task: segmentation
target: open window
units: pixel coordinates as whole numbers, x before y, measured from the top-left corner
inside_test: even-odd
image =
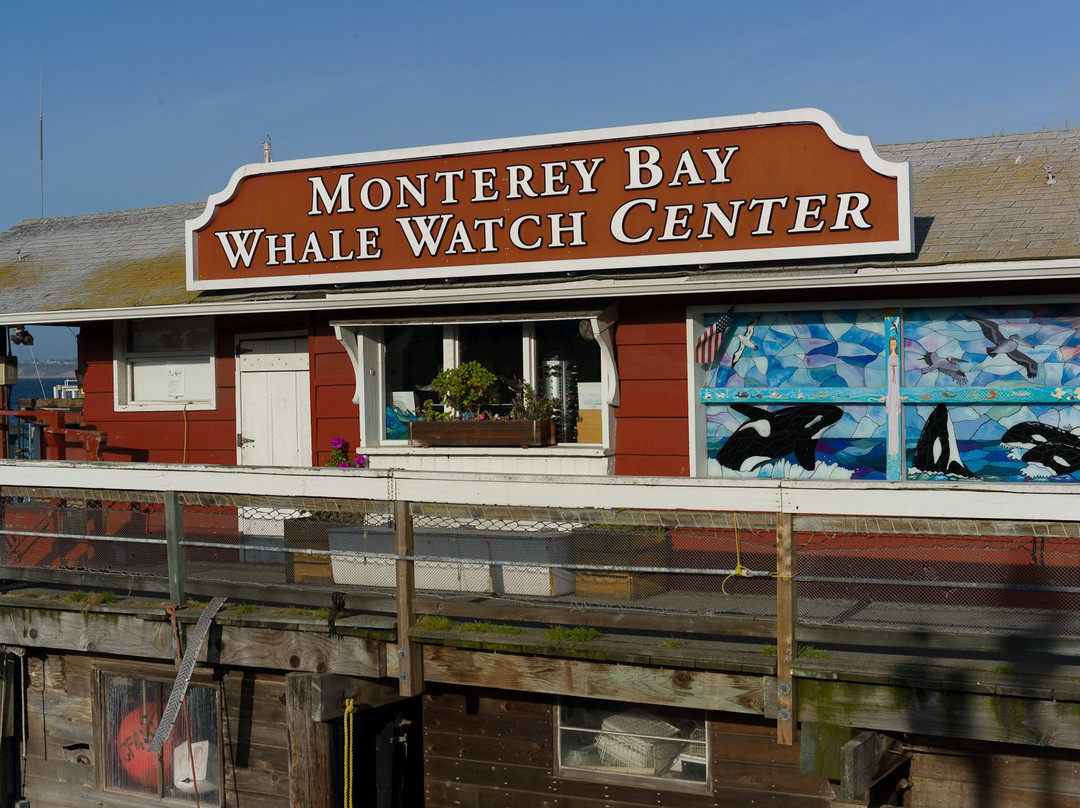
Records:
[[[563,699],[559,707],[557,737],[559,772],[625,778],[644,778],[655,782],[705,784],[709,782],[709,741],[704,713],[696,711],[598,700]]]
[[[424,409],[441,409],[430,383],[440,370],[476,360],[498,377],[496,396],[489,410],[496,416],[506,415],[524,383],[554,401],[559,445],[609,446],[612,420],[610,410],[619,400],[611,330],[615,312],[589,311],[584,312],[552,312],[464,318],[443,317],[411,322],[396,320],[333,323],[338,336],[353,358],[357,379],[356,401],[359,405],[364,447],[401,447],[407,444],[409,422],[424,417]]]
[[[131,410],[210,410],[216,407],[213,319],[208,317],[182,317],[149,319],[117,322],[114,327],[114,373],[115,407],[118,411]]]
[[[139,669],[138,676],[113,669],[98,670],[95,725],[99,734],[99,773],[103,790],[131,792],[153,798],[205,805],[221,805],[222,766],[218,691],[208,679],[197,675],[187,689],[185,700],[161,752],[154,754],[149,749],[173,687],[173,677],[163,668],[161,675]]]

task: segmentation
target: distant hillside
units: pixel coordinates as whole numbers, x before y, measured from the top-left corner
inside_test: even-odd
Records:
[[[46,378],[54,378],[74,376],[78,361],[74,359],[50,359],[33,361],[20,358],[18,366],[19,379]]]

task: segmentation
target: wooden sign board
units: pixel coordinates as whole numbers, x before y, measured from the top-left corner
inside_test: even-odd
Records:
[[[910,253],[913,237],[909,166],[880,159],[867,138],[848,135],[825,113],[813,109],[579,132],[243,166],[224,191],[211,197],[203,214],[187,224],[188,287],[195,290],[306,285],[596,271],[628,268]]]

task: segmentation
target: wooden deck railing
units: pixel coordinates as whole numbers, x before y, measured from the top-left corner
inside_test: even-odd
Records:
[[[1043,564],[1039,535],[1064,536],[1067,555],[1059,567],[1069,574],[1080,566],[1071,553],[1080,512],[1070,485],[952,485],[877,483],[822,484],[779,481],[729,481],[662,478],[601,478],[429,473],[368,470],[243,468],[118,464],[0,461],[0,492],[5,498],[92,502],[128,499],[157,503],[164,516],[160,546],[167,564],[160,574],[140,579],[140,586],[168,592],[171,602],[221,593],[272,600],[285,594],[290,603],[324,603],[339,586],[307,587],[292,582],[253,586],[196,579],[185,570],[184,504],[199,498],[239,509],[258,501],[276,508],[317,510],[329,500],[378,502],[394,527],[395,595],[381,594],[366,605],[397,615],[402,692],[409,692],[420,656],[408,633],[417,614],[431,612],[547,623],[562,622],[606,624],[626,628],[767,637],[776,639],[779,737],[790,744],[796,723],[792,674],[801,638],[844,643],[844,625],[800,618],[800,605],[812,602],[797,585],[829,592],[838,602],[850,597],[841,584],[897,590],[930,584],[963,589],[969,582],[898,579],[890,572],[903,552],[876,553],[896,536],[925,529],[920,521],[946,525],[949,533],[968,537],[946,553],[951,576],[980,562],[970,543],[998,523],[1031,533],[1032,566]],[[549,606],[434,601],[415,590],[413,511],[436,506],[458,507],[469,513],[506,517],[507,508],[612,513],[649,512],[676,526],[685,514],[726,512],[766,514],[775,531],[775,567],[762,573],[775,580],[775,610],[764,620],[736,620],[714,615],[572,611],[554,602]],[[75,563],[59,570],[5,560],[0,577],[107,587],[124,571],[88,572]],[[969,587],[991,592],[1014,591],[1080,598],[1080,587],[1034,583],[1015,577],[1016,565],[1003,564],[999,573],[983,566]],[[842,537],[852,524],[866,539],[868,552],[847,552],[843,539],[824,543],[821,553],[831,564],[839,557],[845,566],[836,572],[806,574],[802,561],[813,557],[799,538],[829,532]],[[892,627],[896,645],[965,644],[961,633],[947,621],[905,633],[902,625]],[[1080,630],[1055,637],[969,636],[970,648],[1006,641],[1013,650],[1027,641],[1080,655]],[[888,645],[888,631],[874,630],[874,644]],[[366,594],[354,586],[347,595],[358,604]],[[920,595],[900,595],[898,601],[915,602]],[[710,574],[739,573],[735,570],[704,569]],[[124,536],[125,541],[146,541],[145,537]]]

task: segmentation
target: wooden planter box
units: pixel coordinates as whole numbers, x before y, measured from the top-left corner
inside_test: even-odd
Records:
[[[298,549],[329,550],[328,529],[331,523],[324,520],[303,518],[284,520],[284,544],[286,549]],[[286,574],[287,583],[305,583],[328,584],[333,583],[330,555],[291,552],[287,554],[289,559]]]
[[[409,427],[409,445],[425,446],[519,447],[550,446],[556,443],[555,425],[553,419],[539,420],[451,420],[410,422]]]

